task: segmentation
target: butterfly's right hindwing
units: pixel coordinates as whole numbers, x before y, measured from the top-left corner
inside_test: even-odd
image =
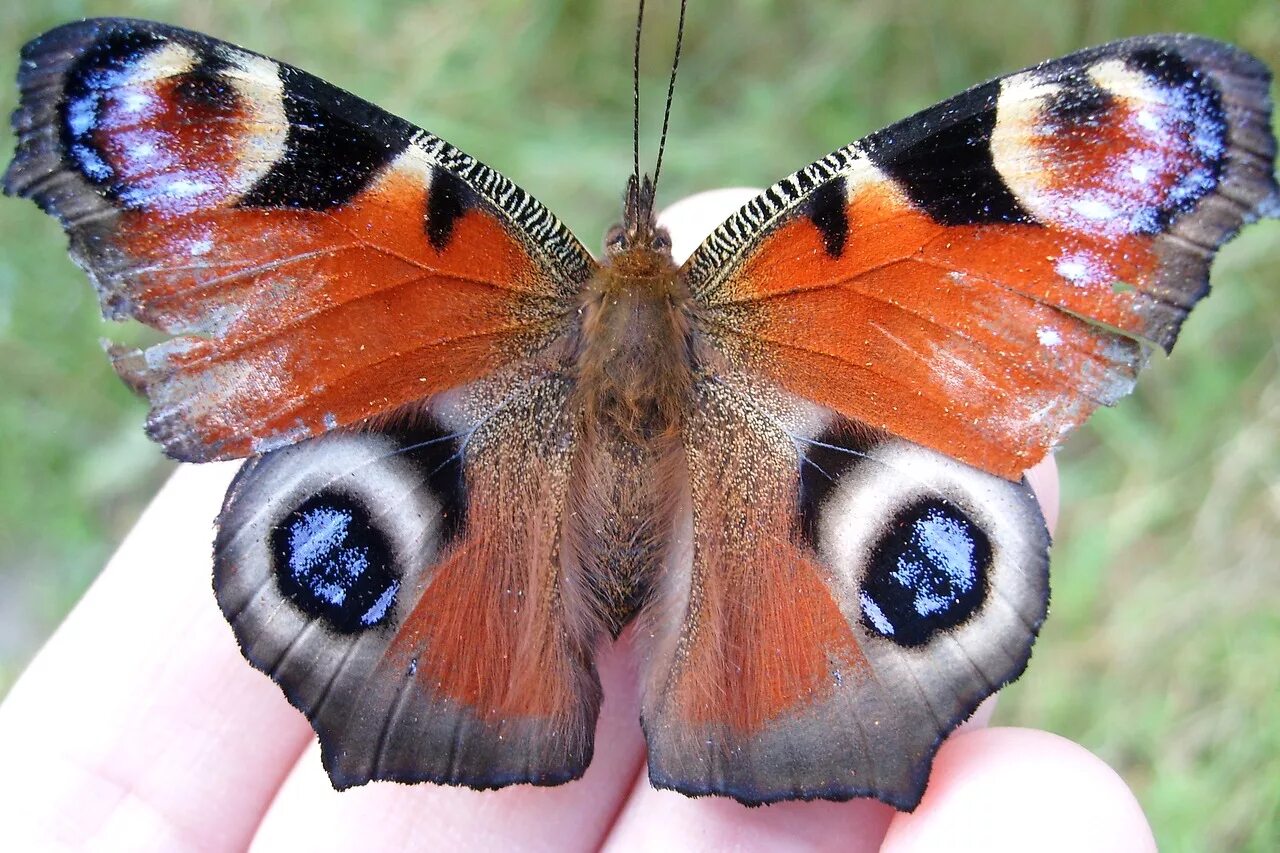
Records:
[[[485,788],[520,782],[555,784],[580,776],[590,760],[601,689],[591,660],[593,644],[604,630],[590,603],[574,593],[586,588],[573,555],[561,546],[576,425],[567,408],[569,385],[564,379],[546,378],[480,384],[449,395],[448,402],[374,430],[338,431],[250,460],[227,495],[215,548],[215,586],[220,604],[250,662],[276,680],[291,702],[308,715],[320,737],[325,766],[338,788],[379,779],[446,782]]]

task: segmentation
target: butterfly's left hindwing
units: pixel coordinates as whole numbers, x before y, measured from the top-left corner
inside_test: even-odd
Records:
[[[114,352],[120,375],[151,397],[150,433],[176,458],[193,461],[244,456],[351,424],[469,381],[534,353],[555,336],[594,263],[573,236],[536,202],[501,176],[441,140],[295,68],[195,33],[149,22],[105,19],[66,25],[32,41],[24,50],[19,81],[23,97],[14,118],[19,148],[3,184],[7,193],[30,197],[60,220],[70,236],[72,254],[94,279],[107,318],[140,320],[174,337],[143,352]]]

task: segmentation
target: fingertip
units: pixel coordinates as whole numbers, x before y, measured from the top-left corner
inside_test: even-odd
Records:
[[[964,732],[949,739],[939,752],[925,797],[914,813],[897,815],[889,827],[882,850],[899,852],[921,850],[1038,850],[1145,851],[1157,849],[1148,822],[1132,792],[1113,769],[1078,744],[1048,732],[1015,728],[989,728]]]
[[[736,187],[707,191],[680,199],[660,212],[658,219],[659,224],[667,228],[671,235],[673,256],[678,263],[682,263],[715,228],[748,201],[760,193],[760,189]]]
[[[0,848],[22,833],[72,848],[165,849],[199,846],[236,849],[246,846],[271,797],[306,743],[310,729],[269,680],[246,666],[210,591],[210,552],[214,519],[238,462],[178,467],[93,585],[32,663],[0,708],[0,751],[9,767],[21,767],[23,772],[0,775],[0,799],[14,819],[0,821]]]
[[[999,697],[998,692],[989,696],[981,702],[968,719],[961,723],[949,737],[953,737],[962,732],[977,728],[981,728],[989,726],[996,709]]]
[[[892,818],[892,808],[874,800],[856,799],[848,802],[810,801],[785,801],[753,808],[721,796],[688,797],[673,791],[653,789],[647,778],[640,778],[602,849],[610,853],[634,850],[678,850],[682,849],[799,851],[837,849],[848,851],[873,851],[878,849],[886,825]]]
[[[1037,464],[1025,472],[1027,479],[1039,501],[1046,524],[1051,534],[1055,531],[1058,519],[1060,499],[1060,485],[1056,460],[1053,454],[1048,454]]]

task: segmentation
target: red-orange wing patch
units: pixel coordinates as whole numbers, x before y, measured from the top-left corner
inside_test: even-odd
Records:
[[[751,404],[740,391],[706,382],[696,390],[696,407],[685,430],[685,452],[689,465],[691,534],[680,533],[671,560],[691,560],[691,571],[670,572],[670,581],[692,582],[685,601],[666,603],[658,621],[684,620],[671,650],[671,672],[655,669],[661,683],[647,716],[672,713],[690,727],[721,726],[736,737],[749,737],[767,725],[830,697],[833,671],[843,671],[852,678],[865,664],[829,584],[828,574],[799,543],[798,518],[800,453],[784,428],[770,417],[770,409],[780,408],[760,387],[752,390],[760,398]]]
[[[153,401],[149,431],[173,456],[192,461],[245,456],[355,422],[467,382],[535,352],[555,335],[579,285],[594,265],[575,238],[540,206],[506,179],[440,140],[294,68],[197,34],[156,24],[112,19],[68,25],[31,42],[23,56],[18,154],[5,179],[6,192],[30,197],[61,220],[70,235],[73,255],[95,280],[107,318],[134,318],[176,337],[142,352],[113,352],[118,371]]]
[[[1231,47],[1192,37],[1150,37],[1086,51],[983,85],[819,161],[767,190],[719,228],[685,265],[694,295],[706,305],[704,329],[730,359],[846,416],[1011,479],[1035,462],[1094,410],[1125,395],[1146,358],[1146,341],[1170,348],[1188,311],[1205,293],[1213,252],[1248,220],[1280,211],[1273,171],[1274,143],[1269,131],[1268,73],[1259,62]]]

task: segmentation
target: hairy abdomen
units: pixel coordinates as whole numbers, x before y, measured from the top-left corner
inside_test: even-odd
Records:
[[[680,432],[690,402],[693,374],[691,300],[669,257],[654,254],[615,259],[615,264],[603,267],[584,294],[582,323],[576,361],[578,410],[584,419],[577,456],[569,535],[592,580],[594,595],[615,635],[641,605],[669,540],[676,495],[686,472]]]

